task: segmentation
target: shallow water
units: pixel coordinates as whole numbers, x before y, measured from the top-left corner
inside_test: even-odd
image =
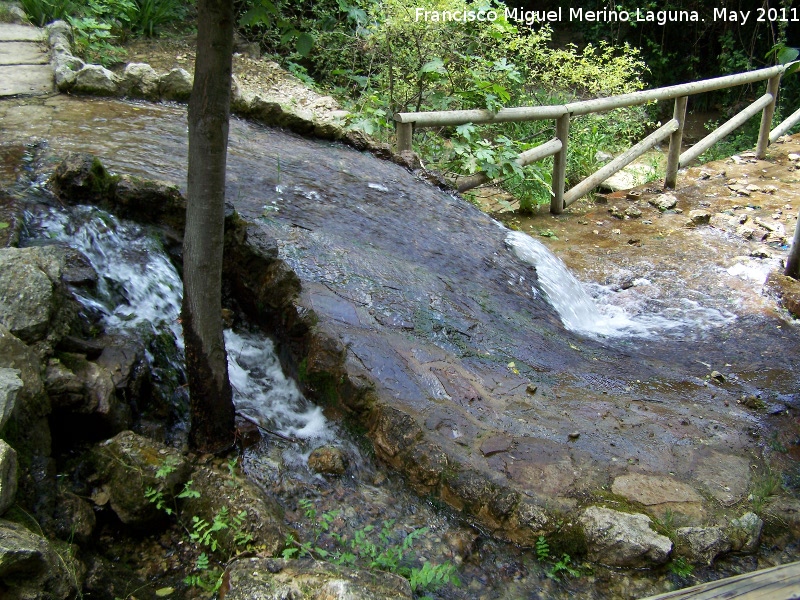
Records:
[[[798,380],[791,355],[798,341],[772,303],[748,292],[753,264],[710,266],[683,240],[663,234],[659,250],[644,256],[581,251],[594,243],[562,254],[584,283],[571,282],[567,297],[582,296],[588,307],[576,327],[564,308],[554,311],[555,288],[539,283],[525,251],[513,256],[506,245],[510,234],[463,202],[413,180],[403,169],[332,143],[301,139],[289,134],[235,121],[232,126],[228,196],[244,216],[278,239],[281,255],[311,288],[313,307],[347,330],[376,322],[404,340],[418,336],[478,367],[495,394],[517,368],[547,391],[533,405],[459,397],[432,377],[423,394],[400,369],[386,371],[391,392],[426,411],[432,397],[460,402],[471,417],[510,433],[557,443],[577,426],[592,425],[572,447],[578,470],[595,484],[627,464],[682,473],[690,468],[680,451],[664,452],[664,448],[686,448],[702,435],[705,442],[738,449],[753,444],[741,423],[758,426],[762,419],[720,406],[722,400],[744,388],[762,392],[771,403],[797,403]],[[353,461],[345,479],[325,481],[298,466],[313,444],[330,440],[330,424],[273,372],[267,349],[240,331],[227,337],[244,363],[232,369],[244,405],[277,430],[308,441],[298,445],[268,438],[244,461],[250,473],[294,511],[297,498],[310,494],[324,511],[341,505],[348,515],[342,527],[354,528],[396,517],[406,531],[430,522],[435,532],[423,542],[431,556],[456,559],[453,541],[443,542],[446,532],[465,530],[421,500],[403,493],[401,482],[388,478],[351,446],[346,451]],[[0,103],[0,121],[6,145],[47,138],[48,146],[32,152],[36,172],[45,172],[65,150],[94,151],[112,170],[183,183],[185,176],[185,108],[57,98],[12,109]],[[445,592],[443,597],[634,597],[664,590],[674,582],[667,573],[617,576],[602,571],[563,583],[548,579],[532,554],[479,538],[473,551],[463,556],[465,587]],[[706,390],[703,376],[722,365],[739,380],[734,391]],[[352,352],[365,361],[391,356],[385,342],[353,339]],[[282,389],[291,407],[277,410],[270,399],[248,396],[254,378],[257,397],[264,386]],[[723,235],[698,235],[706,254],[727,254],[729,244]],[[0,175],[7,182],[29,175],[26,169],[5,166]],[[470,421],[453,422],[461,440],[470,435]],[[537,455],[538,446],[520,444],[518,456]],[[556,264],[552,286],[563,283],[565,270]],[[522,328],[542,336],[516,339]],[[610,422],[630,424],[623,436]],[[494,458],[491,467],[514,469]],[[512,385],[526,387],[521,377]]]

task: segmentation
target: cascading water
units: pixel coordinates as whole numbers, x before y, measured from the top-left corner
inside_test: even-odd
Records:
[[[28,217],[28,230],[32,236],[64,242],[82,251],[100,277],[94,297],[85,295],[78,298],[89,310],[101,314],[106,328],[110,331],[133,331],[145,328],[154,334],[169,329],[180,352],[183,346],[182,331],[179,321],[182,293],[181,279],[157,239],[148,235],[144,228],[131,222],[124,222],[98,208],[82,206],[71,209],[71,214],[53,209]],[[225,337],[228,350],[229,370],[237,410],[269,430],[314,446],[334,441],[336,435],[321,409],[306,399],[293,381],[285,377],[271,341],[263,334],[241,333],[226,329]],[[287,453],[284,459],[295,462],[304,454]],[[182,362],[176,361],[172,368],[182,369]]]
[[[645,337],[675,334],[684,336],[693,328],[725,325],[736,318],[732,313],[702,306],[696,301],[682,298],[680,306],[669,309],[646,313],[639,311],[652,310],[652,303],[645,305],[622,307],[611,302],[611,293],[608,289],[598,285],[593,286],[594,296],[589,293],[589,288],[577,280],[562,261],[540,242],[525,233],[511,231],[506,238],[506,244],[519,259],[536,268],[540,288],[559,315],[564,325],[568,330],[596,337]],[[645,279],[633,283],[650,284]]]

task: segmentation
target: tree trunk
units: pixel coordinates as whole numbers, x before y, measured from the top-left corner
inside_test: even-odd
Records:
[[[183,246],[184,274],[184,294],[182,312],[191,420],[189,443],[193,449],[204,452],[217,453],[230,448],[234,441],[234,410],[222,329],[221,304],[224,222],[224,196],[231,88],[233,34],[233,0],[197,0],[198,32],[194,82],[189,104],[189,147],[186,225]]]

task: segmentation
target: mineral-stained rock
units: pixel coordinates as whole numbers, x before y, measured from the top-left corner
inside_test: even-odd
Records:
[[[308,459],[308,465],[311,470],[319,473],[333,475],[341,475],[345,473],[347,462],[346,457],[340,448],[329,446],[323,446],[312,451]]]
[[[17,487],[17,468],[18,464],[16,451],[4,441],[0,438],[0,515],[4,514],[14,503]]]
[[[683,527],[676,530],[676,542],[675,553],[688,559],[693,562],[712,564],[716,557],[730,550],[731,544],[723,529],[718,527]]]
[[[310,559],[289,560],[283,559],[246,558],[233,561],[227,569],[221,594],[227,600],[276,600],[288,598],[295,600],[330,599],[364,600],[411,599],[412,595],[408,581],[397,575],[380,571],[361,571]]]
[[[95,498],[108,498],[111,507],[123,523],[130,525],[146,525],[161,518],[165,515],[144,495],[147,489],[152,488],[162,493],[166,502],[171,502],[171,498],[181,491],[182,486],[188,479],[191,466],[178,451],[127,430],[97,445],[93,451],[94,460],[98,474],[98,486],[103,486],[95,492]],[[169,471],[164,477],[156,477],[157,471],[167,466]]]
[[[653,531],[649,525],[653,522],[646,515],[625,513],[601,507],[592,506],[586,509],[579,519],[584,528],[590,559],[610,566],[629,567],[645,567],[666,562],[672,549],[672,543],[668,538]]]
[[[731,550],[735,552],[751,553],[756,551],[760,542],[761,533],[763,528],[763,522],[755,513],[749,512],[737,519],[733,519],[728,527],[727,532],[731,545]]]
[[[33,533],[19,524],[0,519],[0,588],[3,600],[31,600],[36,599],[61,600],[73,597],[77,592],[74,572],[70,573],[68,567],[76,567],[74,559],[68,555],[60,555],[46,539]]]

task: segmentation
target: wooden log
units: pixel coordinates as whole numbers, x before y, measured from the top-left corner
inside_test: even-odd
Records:
[[[800,562],[794,562],[788,564],[703,584],[692,587],[647,598],[642,600],[794,600],[800,597]]]
[[[665,188],[674,189],[677,183],[677,175],[679,167],[679,160],[685,119],[688,96],[683,96],[675,99],[673,118],[677,120],[679,124],[678,129],[671,134],[667,162],[665,177]]]
[[[567,113],[558,119],[556,123],[556,136],[562,145],[561,150],[555,155],[553,169],[551,187],[552,185],[552,192],[550,212],[553,214],[562,214],[564,207],[564,195],[566,172],[568,142],[570,122],[570,115]]]
[[[764,107],[761,120],[759,136],[756,149],[756,158],[763,160],[766,154],[767,148],[770,142],[769,135],[777,101],[778,93],[780,85],[780,74],[769,79],[766,93],[772,96],[773,99],[771,103]]]
[[[664,100],[766,80],[783,73],[790,65],[779,65],[763,69],[683,84],[625,94],[604,98],[574,102],[562,105],[504,108],[496,112],[482,109],[404,113],[395,113],[394,120],[400,123],[414,123],[418,127],[433,127],[459,125],[467,123],[479,124],[484,123],[511,122],[548,119],[557,119],[569,112],[572,117],[595,112],[601,112],[623,107],[639,105],[659,100]]]
[[[792,128],[800,119],[800,108],[793,113],[773,130],[770,133],[769,138],[770,142],[774,142]]]

